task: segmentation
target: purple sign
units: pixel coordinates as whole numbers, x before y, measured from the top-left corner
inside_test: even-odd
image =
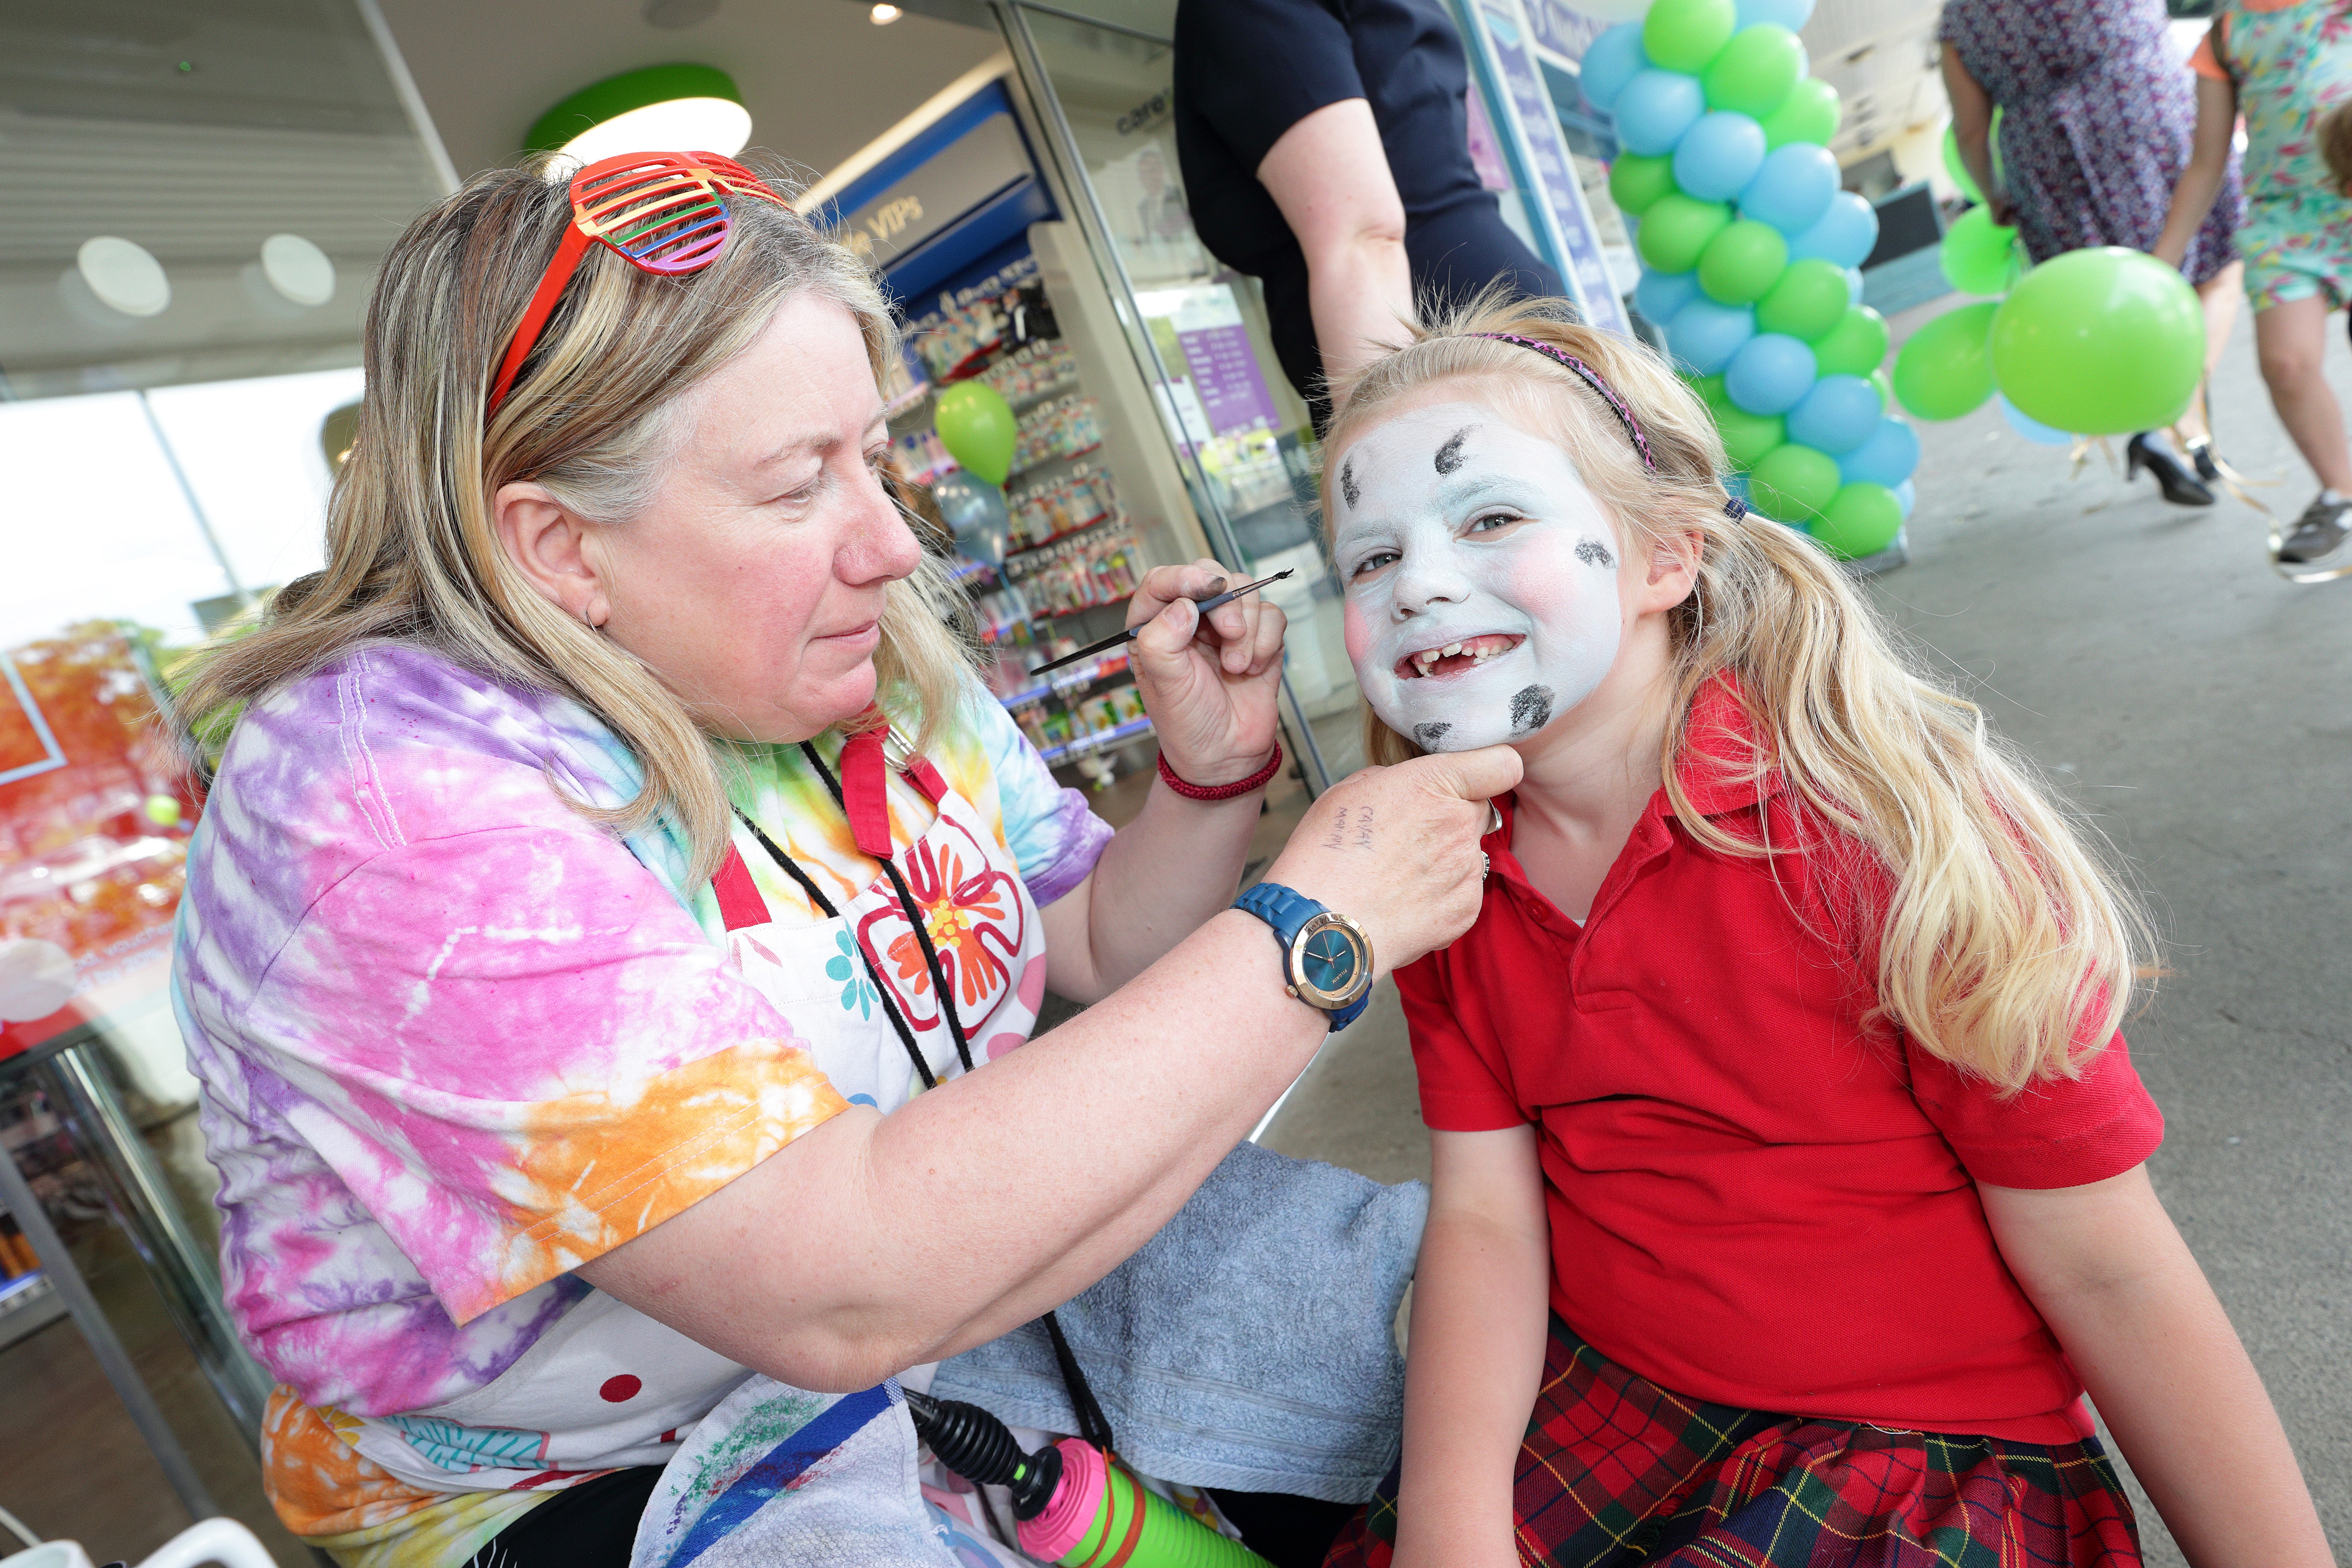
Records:
[[[1193,388],[1212,430],[1221,436],[1276,426],[1276,409],[1244,325],[1232,324],[1178,331],[1177,340],[1189,365]]]

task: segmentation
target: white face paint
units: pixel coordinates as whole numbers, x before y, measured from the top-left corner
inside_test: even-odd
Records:
[[[1622,632],[1616,532],[1559,447],[1518,429],[1485,405],[1453,403],[1416,408],[1375,426],[1345,452],[1330,498],[1335,512],[1335,561],[1346,591],[1346,641],[1360,686],[1381,721],[1430,751],[1456,751],[1529,738],[1588,697],[1612,668]]]

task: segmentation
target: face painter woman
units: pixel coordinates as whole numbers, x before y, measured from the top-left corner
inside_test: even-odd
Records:
[[[174,988],[222,1188],[224,1289],[245,1342],[278,1381],[263,1432],[269,1493],[289,1526],[346,1563],[452,1567],[720,1560],[730,1520],[781,1498],[818,1523],[774,1562],[957,1562],[925,1519],[898,1373],[995,1339],[1073,1297],[1159,1232],[1360,1003],[1365,983],[1461,933],[1477,910],[1485,801],[1517,777],[1505,748],[1377,769],[1327,793],[1242,908],[1234,898],[1276,745],[1282,614],[1253,596],[1200,614],[1222,580],[1211,563],[1153,570],[1130,604],[1134,668],[1161,745],[1161,773],[1137,820],[1114,834],[1049,769],[978,681],[944,615],[950,589],[883,486],[889,439],[877,374],[898,346],[873,276],[739,163],[683,152],[481,176],[414,223],[388,255],[369,310],[359,434],[330,502],[324,568],[282,589],[256,630],[205,655],[182,702],[219,757],[179,928]],[[760,1470],[708,1458],[692,1542],[639,1531],[659,1468],[755,1374],[769,1393]],[[1029,1043],[1046,986],[1093,1007]]]

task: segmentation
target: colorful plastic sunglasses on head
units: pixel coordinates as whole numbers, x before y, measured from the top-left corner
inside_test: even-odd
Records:
[[[784,201],[749,169],[728,158],[709,153],[627,153],[582,168],[569,182],[573,217],[520,323],[489,393],[487,413],[496,414],[592,241],[602,244],[643,271],[662,276],[688,276],[716,261],[732,227],[728,198],[747,195],[783,205]]]

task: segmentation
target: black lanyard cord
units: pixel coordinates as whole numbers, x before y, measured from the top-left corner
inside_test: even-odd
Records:
[[[937,1087],[937,1079],[905,1018],[894,1004],[890,992],[854,932],[850,932],[850,942],[877,994],[884,1011],[927,1089]],[[840,919],[839,912],[813,880],[746,813],[737,806],[734,814],[752,833],[772,858],[794,879],[811,901],[829,920]]]
[[[921,952],[960,1061],[966,1072],[976,1070],[969,1043],[939,958],[922,914],[891,855],[886,854],[879,860],[892,884]],[[799,748],[818,773],[846,818],[847,810],[842,786],[808,742],[802,742]]]

